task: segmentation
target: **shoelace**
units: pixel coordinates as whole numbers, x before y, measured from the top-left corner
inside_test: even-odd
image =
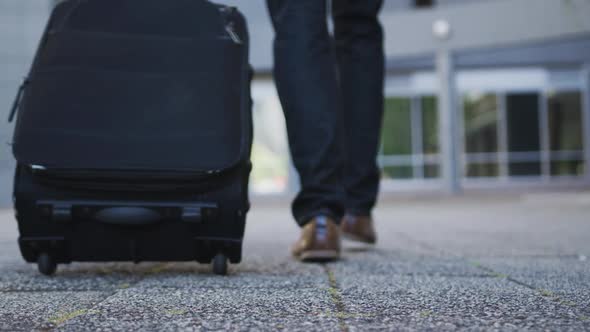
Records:
[[[327,238],[328,229],[327,228],[327,218],[324,216],[320,216],[316,218],[316,233],[317,239],[321,241],[325,241]]]

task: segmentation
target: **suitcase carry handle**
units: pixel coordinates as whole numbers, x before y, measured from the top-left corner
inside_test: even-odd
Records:
[[[196,224],[215,220],[218,215],[218,208],[216,204],[201,203],[197,204],[177,203],[122,202],[94,201],[38,201],[37,207],[41,215],[59,223],[69,223],[75,221],[90,220],[107,224],[127,226],[142,226],[151,225],[163,222],[179,222]]]
[[[103,223],[130,226],[150,225],[162,221],[162,215],[157,211],[152,209],[139,207],[113,207],[99,210],[92,218]]]

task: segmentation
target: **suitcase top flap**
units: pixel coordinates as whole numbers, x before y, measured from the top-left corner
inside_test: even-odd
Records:
[[[232,167],[249,157],[249,112],[247,46],[236,43],[224,33],[222,16],[218,7],[206,1],[186,0],[91,0],[66,2],[67,6],[55,9],[54,15],[59,17],[49,26],[31,73],[15,129],[13,152],[17,160],[24,164],[67,169],[106,169],[203,171],[222,170]]]

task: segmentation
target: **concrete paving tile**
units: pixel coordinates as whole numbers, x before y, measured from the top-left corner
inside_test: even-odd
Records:
[[[230,265],[228,277],[217,276],[212,273],[210,265],[203,265],[195,263],[164,263],[155,265],[151,272],[142,274],[141,281],[134,287],[197,288],[247,288],[270,289],[299,287],[297,288],[323,287],[327,286],[327,277],[325,271],[319,264],[304,264],[296,261],[289,257],[271,256],[262,256],[259,254],[247,256],[241,264]]]
[[[7,331],[16,331],[20,330],[27,331],[38,329],[46,330],[57,326],[76,316],[91,314],[89,308],[104,298],[109,293],[101,292],[84,292],[78,291],[76,292],[0,292],[0,330]]]
[[[350,331],[395,330],[405,331],[426,330],[436,331],[455,330],[590,330],[590,301],[588,260],[581,259],[582,254],[590,257],[588,213],[590,206],[532,202],[509,199],[474,198],[383,203],[375,212],[380,238],[379,246],[372,250],[345,245],[342,262],[325,266],[297,263],[289,255],[289,247],[298,236],[299,230],[289,217],[287,205],[255,207],[250,215],[242,264],[231,266],[229,277],[212,276],[210,266],[193,263],[75,264],[60,267],[57,276],[50,278],[40,276],[34,266],[23,263],[16,245],[17,231],[11,212],[0,211],[0,330],[53,329],[67,331],[102,330],[111,331],[278,330],[312,331],[317,330],[340,330],[344,323]]]
[[[576,256],[569,256],[567,257],[531,257],[527,258],[521,257],[487,258],[482,258],[475,260],[476,264],[481,264],[482,267],[491,269],[500,276],[504,276],[527,285],[533,288],[542,295],[555,301],[561,302],[565,305],[575,306],[586,311],[590,317],[590,263],[587,258]]]
[[[0,276],[0,291],[110,291],[123,287],[127,287],[139,280],[144,276],[150,273],[154,269],[158,268],[159,264],[147,264],[139,266],[132,264],[120,264],[116,263],[98,264],[90,264],[76,263],[69,265],[60,265],[57,274],[51,277],[41,275],[37,270],[36,265],[23,263],[3,266]]]
[[[292,288],[265,290],[246,288],[219,289],[197,288],[185,288],[175,289],[134,287],[129,289],[119,291],[95,307],[97,314],[73,319],[60,328],[65,331],[96,330],[100,329],[126,331],[153,330],[192,330],[196,329],[215,330],[274,330],[278,329],[301,330],[319,329],[332,330],[337,329],[337,320],[332,313],[333,307],[328,291],[320,289],[304,289]]]
[[[360,251],[346,252],[342,262],[330,265],[337,271],[351,275],[434,275],[457,276],[486,276],[489,274],[474,266],[467,263],[464,259],[452,257],[445,257],[422,254],[415,254],[402,251],[381,249],[377,248]]]
[[[414,276],[388,276],[382,275],[359,277],[352,277],[335,273],[340,287],[345,310],[342,314],[347,325],[359,330],[374,329],[399,329],[436,330],[479,329],[517,330],[523,329],[546,330],[570,328],[583,330],[590,328],[590,322],[585,311],[578,308],[566,306],[546,298],[531,290],[501,278],[489,278]]]
[[[559,291],[577,289],[584,292],[590,292],[590,261],[585,258],[581,259],[577,256],[570,256],[566,257],[509,257],[493,258],[485,257],[471,260],[473,264],[480,264],[485,268],[489,268],[498,273],[506,275],[529,284],[537,288],[541,288]]]
[[[246,272],[235,272],[226,277],[222,277],[209,274],[177,273],[165,272],[155,275],[147,277],[138,283],[135,287],[153,288],[151,287],[174,288],[234,288],[245,289],[250,288],[265,291],[286,288],[316,288],[327,287],[327,278],[324,272],[317,274],[312,274],[298,273],[290,275],[267,275],[258,273]]]
[[[263,251],[253,250],[245,251],[243,260],[240,264],[231,266],[233,268],[239,273],[246,272],[257,273],[271,275],[288,275],[297,274],[318,273],[324,270],[316,264],[304,264],[294,259],[289,255],[282,253],[276,253],[269,249],[270,247]]]
[[[246,258],[243,263],[230,266],[229,276],[225,278],[213,275],[211,271],[211,266],[194,263],[143,263],[139,264],[123,263],[76,263],[69,265],[60,265],[58,272],[54,277],[48,277],[41,275],[33,264],[20,263],[3,265],[3,272],[0,276],[0,291],[64,291],[71,290],[84,291],[101,290],[108,291],[128,287],[141,280],[142,287],[217,287],[281,288],[286,287],[318,287],[325,284],[327,279],[323,268],[317,265],[300,263],[289,257],[262,257],[258,255]]]
[[[267,321],[261,321],[252,319],[240,321],[228,319],[227,317],[218,315],[201,318],[195,317],[167,316],[157,319],[138,321],[119,321],[112,319],[95,324],[94,322],[75,323],[58,328],[56,331],[69,331],[73,332],[86,331],[160,331],[164,332],[203,331],[300,331],[304,332],[311,331],[338,331],[338,326],[334,319],[326,319],[322,318],[312,319],[305,317],[273,318]]]
[[[473,197],[464,197],[453,199],[414,200],[381,204],[375,211],[376,222],[382,246],[388,248],[444,253],[474,257],[484,256],[551,255],[559,254],[563,255],[583,253],[590,257],[590,242],[587,237],[590,232],[589,214],[590,205],[586,204],[564,205],[559,203],[541,202],[529,202],[517,196],[507,194],[504,198],[473,195]]]

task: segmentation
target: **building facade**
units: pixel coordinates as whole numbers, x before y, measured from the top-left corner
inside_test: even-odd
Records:
[[[532,186],[590,186],[590,21],[590,3],[586,0],[386,0],[381,18],[386,32],[387,73],[386,84],[386,105],[379,161],[381,165],[384,191],[429,190],[453,191],[453,186],[461,188]],[[297,180],[289,161],[284,121],[272,79],[272,32],[264,1],[215,0],[240,7],[249,19],[252,43],[251,59],[257,74],[253,85],[255,128],[253,191],[261,193],[289,192],[295,189]],[[19,84],[27,70],[54,0],[2,0],[0,6],[0,104],[7,114]],[[0,204],[9,204],[13,167],[12,155],[7,143],[0,156]],[[9,143],[13,126],[0,121],[0,134],[3,141]]]
[[[421,185],[430,183],[435,187],[453,191],[453,187],[479,187],[557,185],[588,185],[590,171],[587,165],[589,158],[589,97],[590,23],[586,18],[590,12],[590,3],[586,1],[569,1],[490,0],[486,1],[455,1],[451,4],[408,12],[385,13],[384,24],[388,32],[387,43],[388,62],[387,103],[381,160],[386,178],[395,179],[405,178]],[[448,36],[437,38],[436,32],[442,21],[448,29]],[[441,173],[441,169],[450,165],[454,170]],[[393,190],[400,185],[391,180]],[[449,94],[443,103],[439,100]]]
[[[554,186],[588,186],[590,182],[590,112],[589,108],[590,52],[590,2],[583,0],[442,0],[435,1],[385,0],[382,18],[386,33],[387,73],[386,84],[386,106],[379,160],[382,170],[384,191],[430,190],[458,192],[464,188],[494,188]],[[249,14],[254,18],[254,38],[265,36],[264,44],[257,47],[256,66],[259,72],[271,74],[270,44],[272,37],[266,18],[258,13],[265,11],[259,3]],[[271,107],[278,107],[270,82],[261,79],[256,82],[262,91],[259,106],[264,104],[263,94]],[[446,36],[436,36],[441,25],[448,30]],[[282,156],[285,151],[279,150],[274,156]],[[258,114],[273,111],[261,109]]]

